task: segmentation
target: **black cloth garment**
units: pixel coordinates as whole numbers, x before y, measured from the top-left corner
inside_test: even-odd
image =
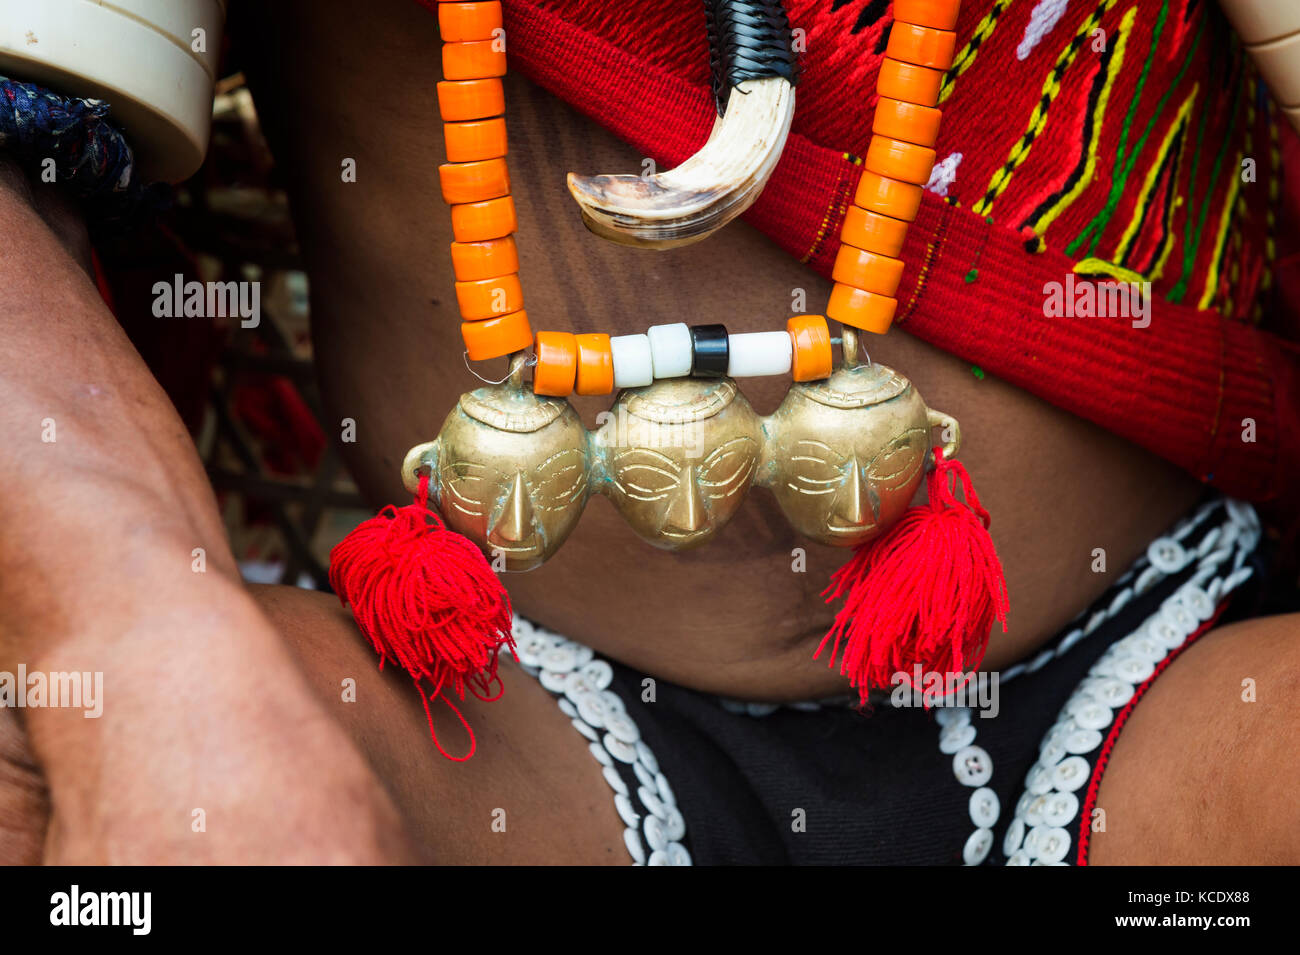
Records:
[[[963,863],[963,847],[975,829],[970,808],[972,789],[955,779],[952,755],[940,751],[938,709],[894,708],[887,700],[863,712],[846,705],[821,704],[804,710],[782,706],[761,717],[733,711],[716,697],[656,680],[654,702],[642,702],[644,674],[615,664],[613,685],[669,780],[687,824],[686,844],[696,864],[925,865]],[[1077,621],[1034,656],[1053,655],[1041,668],[1000,682],[999,713],[990,719],[971,712],[977,743],[992,757],[993,773],[989,783],[1002,804],[987,865],[1004,863],[1003,840],[1043,741],[1066,701],[1108,647],[1134,632],[1178,588],[1196,573],[1196,560],[1185,570],[1167,577],[1143,594],[1135,595],[1101,625],[1057,654]],[[1141,562],[1077,619],[1080,623],[1113,604],[1122,589],[1132,590]],[[1219,510],[1182,541],[1191,552],[1222,521],[1223,503],[1211,505]],[[1080,820],[1066,827],[1077,845]],[[1251,603],[1237,591],[1235,605]],[[794,825],[802,813],[804,832]],[[1249,562],[1262,561],[1256,551]]]

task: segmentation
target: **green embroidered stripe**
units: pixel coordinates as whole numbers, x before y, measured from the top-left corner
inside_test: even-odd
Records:
[[[1138,82],[1123,126],[1115,166],[1119,172],[1114,178],[1106,204],[1066,248],[1067,254],[1073,256],[1090,236],[1094,236],[1089,249],[1089,255],[1094,254],[1101,236],[1116,210],[1137,158],[1154,129],[1174,91],[1179,87],[1199,47],[1208,17],[1202,14],[1195,38],[1174,80],[1162,95],[1142,135],[1128,154],[1124,154],[1129,128],[1141,99],[1157,45],[1153,42]],[[1155,26],[1156,34],[1162,31],[1167,15],[1168,4],[1165,0]]]

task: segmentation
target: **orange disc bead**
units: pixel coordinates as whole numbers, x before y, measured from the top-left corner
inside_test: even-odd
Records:
[[[895,298],[837,283],[833,288],[827,308],[827,316],[835,321],[863,330],[878,333],[885,333],[892,323],[897,304]]]
[[[873,121],[873,133],[921,146],[934,146],[937,140],[942,113],[939,109],[882,97],[878,103]]]
[[[490,320],[462,322],[462,334],[469,360],[475,361],[491,359],[525,349],[532,343],[533,335],[525,311],[521,310]]]
[[[942,30],[955,30],[957,23],[961,0],[894,0],[893,13],[895,20]]]
[[[510,179],[506,161],[502,158],[476,162],[443,164],[438,168],[443,200],[450,204],[478,202],[507,195],[510,191]]]
[[[449,162],[457,163],[472,162],[504,157],[507,153],[507,131],[504,117],[498,117],[482,120],[444,124],[446,155]]]
[[[841,230],[841,240],[856,248],[886,256],[897,258],[901,252],[906,236],[908,224],[903,221],[864,210],[852,205],[846,214]]]
[[[956,34],[949,30],[940,30],[896,19],[891,28],[885,55],[907,63],[945,71],[951,66],[955,50]]]
[[[471,281],[456,281],[455,290],[462,319],[466,321],[473,321],[489,319],[520,310],[523,304],[522,288],[517,274],[502,276]]]
[[[799,382],[823,379],[831,374],[833,363],[830,330],[825,318],[820,315],[801,315],[792,317],[787,322],[787,329],[792,341],[792,376],[794,381]]]
[[[834,263],[832,275],[832,281],[882,295],[893,296],[900,282],[904,265],[902,260],[858,249],[846,244],[841,244]]]
[[[502,9],[499,0],[482,0],[482,2],[441,2],[438,7],[438,18],[441,37],[444,42],[452,42],[490,40],[494,38],[494,31],[502,29]]]
[[[575,334],[577,349],[576,393],[580,395],[606,395],[613,391],[614,384],[614,376],[612,350],[609,335],[599,333]]]
[[[867,169],[882,176],[922,186],[928,181],[936,156],[936,150],[876,134],[870,141],[864,164]]]
[[[541,331],[536,334],[534,348],[537,361],[533,371],[533,389],[535,394],[557,397],[565,397],[572,393],[575,386],[578,363],[578,348],[575,335],[565,332]]]
[[[503,45],[494,40],[444,43],[442,53],[443,75],[445,80],[469,80],[504,76],[506,72],[506,56]]]
[[[508,195],[479,202],[451,205],[452,233],[457,242],[468,243],[499,238],[509,235],[517,230],[517,216],[512,197]]]
[[[937,105],[943,75],[942,71],[906,63],[887,56],[881,62],[877,82],[877,91],[880,97],[891,98],[930,107]]]
[[[501,116],[505,111],[504,88],[502,81],[494,78],[457,81],[440,81],[437,85],[437,93],[441,118],[446,122],[460,122]]]
[[[923,187],[882,176],[869,170],[864,171],[857,186],[854,203],[863,209],[910,223],[916,218],[923,196]]]
[[[517,249],[513,236],[508,235],[501,238],[474,242],[451,242],[451,256],[456,281],[467,282],[507,275],[518,272],[519,268]]]

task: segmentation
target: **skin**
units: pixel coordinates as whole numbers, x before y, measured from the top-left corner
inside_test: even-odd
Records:
[[[378,669],[346,612],[329,595],[240,585],[201,466],[176,416],[121,336],[81,269],[76,221],[36,211],[45,200],[11,178],[0,193],[0,222],[14,243],[0,263],[0,314],[6,315],[0,400],[1,476],[10,492],[0,499],[0,667],[103,668],[120,702],[98,722],[54,710],[0,711],[0,860],[625,862],[620,823],[597,765],[547,692],[506,665],[503,701],[463,707],[480,745],[469,764],[447,763],[430,746],[423,708],[404,673]],[[393,1],[366,18],[343,0],[302,1],[237,9],[237,29],[261,113],[291,192],[312,284],[316,360],[332,415],[356,419],[358,443],[343,446],[360,487],[377,503],[405,500],[397,469],[408,447],[433,437],[455,396],[473,383],[464,369],[446,252],[450,225],[432,173],[443,148],[430,92],[438,78],[436,23],[413,3]],[[807,574],[791,573],[791,549],[800,545],[765,492],[754,492],[710,547],[673,557],[644,546],[603,500],[594,500],[562,552],[543,569],[507,580],[520,612],[662,679],[741,698],[800,699],[842,691],[844,680],[810,657],[833,612],[816,595],[845,552],[809,546]],[[993,515],[1014,611],[1007,634],[995,633],[985,665],[996,669],[1032,653],[1195,500],[1199,486],[1161,461],[935,350],[899,332],[871,343],[872,358],[906,371],[930,405],[958,415],[967,441],[962,456]],[[1168,669],[1121,738],[1100,796],[1112,825],[1096,840],[1096,862],[1210,861],[1212,848],[1245,860],[1295,856],[1296,804],[1276,767],[1293,751],[1298,719],[1283,706],[1300,672],[1294,619],[1251,620],[1208,636]],[[563,172],[639,169],[639,155],[518,77],[507,88],[522,267],[534,327],[628,333],[658,322],[723,320],[736,332],[780,327],[796,287],[823,303],[829,286],[742,223],[689,250],[656,254],[616,248],[586,234],[563,187]],[[1211,727],[1192,701],[1235,693],[1243,674],[1260,679],[1260,703],[1222,706]],[[43,416],[55,415],[75,458],[41,458],[32,439]],[[742,385],[759,413],[772,411],[788,383],[774,378]],[[442,708],[434,710],[440,739],[450,751],[464,750],[464,733]],[[194,805],[222,823],[197,839],[188,826]],[[74,503],[95,494],[98,520],[89,528]],[[193,547],[206,547],[209,573],[190,572]],[[1091,573],[1093,548],[1107,549],[1109,574]],[[589,427],[607,399],[577,402]],[[342,158],[357,159],[358,182],[340,182]],[[492,813],[506,808],[509,836],[491,832]],[[357,680],[357,703],[343,702],[342,680]],[[1219,775],[1197,765],[1210,751]]]
[[[409,840],[388,795],[345,734],[317,703],[281,638],[243,587],[200,462],[179,418],[102,302],[86,270],[86,234],[56,189],[29,184],[5,161],[0,163],[0,227],[10,239],[0,260],[0,313],[3,317],[0,388],[0,479],[9,490],[0,501],[0,671],[96,671],[104,673],[104,713],[94,720],[71,708],[0,709],[0,861],[68,863],[197,862],[375,862],[409,858]],[[206,573],[193,572],[194,548],[206,552]],[[54,442],[41,440],[48,419],[54,421]],[[194,810],[203,810],[207,827],[196,832]]]
[[[1300,625],[1294,615],[1251,620],[1214,630],[1193,644],[1157,679],[1125,725],[1099,789],[1097,806],[1106,811],[1106,831],[1094,835],[1089,857],[1092,864],[1293,865],[1300,859],[1300,845],[1295,794],[1300,783],[1300,762],[1294,757],[1300,742],[1300,722],[1293,704],[1300,690],[1300,655],[1295,648]],[[1251,700],[1244,681],[1253,683]]]

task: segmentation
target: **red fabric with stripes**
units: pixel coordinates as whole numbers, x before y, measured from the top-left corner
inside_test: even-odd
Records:
[[[1283,182],[1283,166],[1300,174],[1300,151],[1291,132],[1254,86],[1254,73],[1237,46],[1223,43],[1226,27],[1213,5],[1200,0],[1165,0],[1163,21],[1146,8],[1124,28],[1128,0],[1079,0],[1024,58],[1019,57],[1036,4],[966,0],[958,27],[958,51],[982,39],[946,103],[938,155],[963,154],[948,200],[929,192],[908,237],[896,325],[992,374],[1151,450],[1230,494],[1259,502],[1279,497],[1300,470],[1300,353],[1294,309],[1271,309],[1265,326],[1251,322],[1252,305],[1268,280],[1283,302],[1300,291],[1300,247],[1285,227],[1298,219],[1295,192],[1270,201],[1268,184]],[[594,0],[505,0],[505,18],[512,66],[667,167],[682,162],[706,140],[713,118],[702,7],[698,0],[662,0],[653,4],[616,4]],[[886,0],[787,0],[792,26],[802,32],[801,77],[792,136],[768,187],[745,218],[790,253],[828,277],[838,248],[838,228],[858,180],[876,99],[875,78],[891,16]],[[1154,281],[1150,326],[1135,330],[1127,318],[1045,318],[1044,284],[1064,281],[1089,249],[1065,249],[1106,206],[1120,142],[1128,142],[1136,160],[1091,255],[1101,259],[1126,247],[1136,272]],[[1025,159],[989,210],[973,210],[1032,123],[1048,75],[1077,32],[1089,38],[1093,17],[1116,53],[1110,61],[1081,43]],[[1107,63],[1116,63],[1105,121],[1095,123],[1096,163],[1092,184],[1042,229],[1033,230],[1034,212],[1086,155],[1088,122]],[[1166,150],[1178,194],[1161,206],[1160,176],[1147,212],[1139,193],[1185,98],[1192,97],[1184,152]],[[1258,160],[1259,182],[1242,188],[1220,234],[1237,161],[1242,155]],[[1271,229],[1278,237],[1272,279],[1267,251]],[[1241,440],[1244,420],[1254,421],[1255,441]],[[1041,252],[1026,249],[1026,236],[1042,235]],[[1127,224],[1139,224],[1125,247]]]

